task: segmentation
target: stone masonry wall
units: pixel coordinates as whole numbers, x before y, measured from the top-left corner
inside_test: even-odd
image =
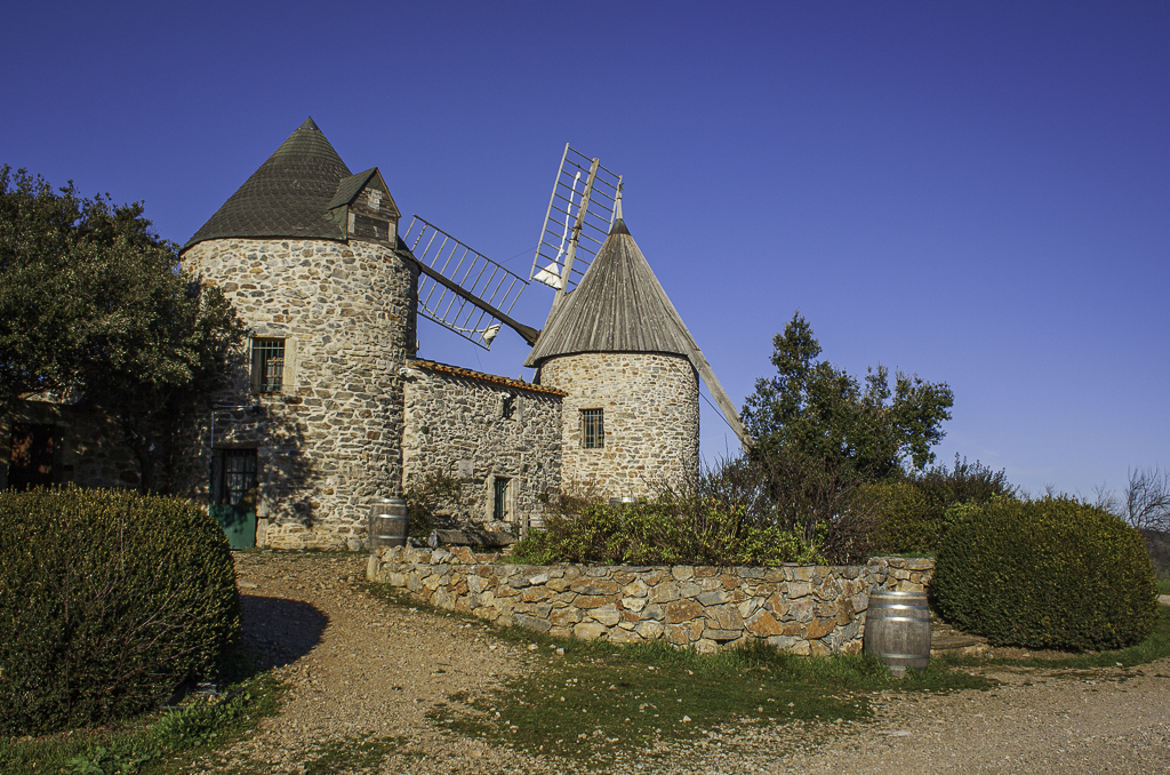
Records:
[[[404,484],[407,488],[423,481],[431,473],[447,475],[461,481],[461,502],[448,505],[455,517],[493,529],[511,528],[519,535],[531,525],[541,525],[547,497],[558,488],[561,464],[561,394],[524,383],[423,361],[408,362],[405,384],[405,422],[402,440]],[[505,524],[493,522],[493,482],[498,476],[509,479]],[[510,416],[504,417],[505,399],[511,402]]]
[[[476,555],[463,546],[450,551],[388,547],[371,556],[367,575],[371,581],[387,583],[437,607],[469,613],[497,624],[517,624],[543,633],[619,643],[665,639],[673,644],[709,652],[756,638],[793,653],[817,655],[858,652],[871,588],[923,592],[933,574],[934,560],[887,557],[872,558],[865,566],[819,566],[787,564],[777,568],[647,567],[560,565],[530,566],[492,563],[492,555]]]
[[[231,388],[214,397],[221,408],[212,412],[195,431],[199,440],[185,470],[186,493],[207,502],[213,448],[256,447],[258,456],[258,544],[279,548],[359,548],[366,541],[368,506],[373,498],[401,494],[402,381],[399,372],[414,347],[412,303],[416,285],[412,269],[386,245],[363,241],[221,239],[199,243],[182,254],[183,265],[226,293],[253,336],[285,338],[284,386],[279,395],[255,395],[251,388],[247,347],[240,353]]]
[[[562,486],[567,493],[605,497],[655,497],[665,489],[686,490],[697,482],[699,463],[699,417],[697,376],[689,361],[681,356],[639,353],[590,353],[552,358],[541,367],[540,384],[567,392],[562,405],[563,441],[563,463]],[[583,448],[580,411],[599,408],[604,410],[604,447],[593,449]]]

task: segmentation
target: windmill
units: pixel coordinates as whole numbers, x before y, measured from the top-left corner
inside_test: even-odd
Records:
[[[487,350],[504,324],[516,331],[529,345],[535,345],[541,332],[514,319],[510,314],[530,280],[554,289],[553,310],[576,288],[606,240],[616,220],[621,220],[622,176],[602,166],[598,158],[590,158],[566,144],[558,169],[528,279],[521,277],[416,214],[403,236],[405,246],[419,266],[418,310],[422,315]],[[686,356],[708,389],[728,425],[746,448],[752,443],[733,405],[699,347],[683,324]],[[681,325],[681,318],[667,297],[666,302]]]
[[[621,220],[622,177],[602,166],[597,158],[590,158],[574,149],[567,143],[555,178],[549,206],[533,261],[529,278],[555,289],[554,310],[576,287],[610,234],[616,220]],[[709,363],[664,292],[663,299],[682,329],[687,357],[709,390],[726,422],[746,449],[751,446],[751,439],[741,421],[733,403],[722,387]]]

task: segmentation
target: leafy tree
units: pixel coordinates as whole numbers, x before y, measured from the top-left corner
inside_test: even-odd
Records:
[[[798,312],[775,339],[772,361],[778,371],[774,377],[757,380],[755,393],[748,397],[743,413],[744,423],[756,441],[751,455],[758,460],[773,458],[782,447],[792,449],[807,457],[841,467],[845,474],[871,481],[899,476],[907,463],[918,469],[933,461],[932,447],[943,438],[942,423],[949,419],[954,394],[945,383],[931,383],[898,372],[891,390],[888,371],[882,366],[869,369],[863,383],[820,357],[821,349],[808,322]]]
[[[0,413],[6,413],[23,395],[45,393],[74,397],[114,418],[139,462],[142,490],[166,490],[177,432],[187,423],[200,401],[226,372],[230,350],[242,341],[243,329],[227,299],[215,288],[204,288],[178,265],[177,246],[151,233],[141,203],[113,206],[106,197],[83,198],[71,183],[55,192],[43,178],[0,166]]]

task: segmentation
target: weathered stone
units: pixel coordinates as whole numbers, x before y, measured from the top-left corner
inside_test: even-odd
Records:
[[[683,622],[687,622],[703,615],[704,609],[697,601],[689,599],[681,599],[669,603],[666,607],[666,621],[671,624],[675,624]]]
[[[702,638],[720,642],[726,642],[736,640],[743,636],[743,630],[738,630],[703,629]]]
[[[551,625],[548,620],[534,616],[520,613],[515,613],[512,617],[513,623],[531,630],[544,633],[550,631]]]
[[[671,574],[675,580],[681,581],[690,579],[694,577],[694,568],[691,566],[673,566],[671,569]]]
[[[610,642],[622,644],[641,641],[642,637],[633,631],[620,628],[614,628],[609,631],[608,638]]]
[[[573,607],[565,607],[553,609],[548,617],[552,625],[562,627],[572,625],[582,621],[583,617],[581,610]]]
[[[665,637],[672,643],[676,645],[688,645],[699,639],[703,630],[703,625],[701,620],[695,620],[676,624],[666,624]]]
[[[620,613],[614,604],[608,604],[588,611],[587,616],[609,627],[617,625],[621,618]]]
[[[835,619],[815,619],[807,625],[805,635],[808,639],[813,640],[821,638],[833,632],[837,625]]]
[[[639,612],[645,608],[647,602],[644,597],[626,597],[621,599],[622,608],[635,613]]]
[[[663,633],[665,628],[663,624],[657,621],[643,620],[636,625],[635,630],[644,640],[657,640]]]
[[[542,586],[538,587],[530,587],[521,590],[520,599],[524,602],[533,602],[546,600],[552,597],[553,593],[547,587]]]
[[[578,608],[583,609],[594,609],[612,602],[611,598],[604,596],[579,595],[575,599],[572,604]]]
[[[744,621],[737,607],[730,605],[722,605],[715,607],[709,607],[705,610],[705,614],[709,621],[713,621],[718,629],[729,630],[742,630],[744,625]]]
[[[649,593],[650,587],[640,579],[637,579],[624,585],[621,590],[621,594],[626,598],[641,597],[646,597]]]
[[[600,639],[608,633],[609,628],[597,622],[583,622],[576,624],[573,628],[573,633],[574,637],[584,640],[593,640]]]
[[[580,594],[590,596],[603,596],[616,595],[620,589],[619,585],[611,581],[598,579],[588,579],[574,582],[570,586],[571,590]]]
[[[667,603],[679,599],[679,592],[677,583],[672,581],[665,581],[652,587],[650,593],[650,600],[655,603]]]
[[[767,611],[761,611],[755,616],[746,622],[746,628],[749,632],[758,637],[765,637],[782,634],[782,628],[779,622]]]

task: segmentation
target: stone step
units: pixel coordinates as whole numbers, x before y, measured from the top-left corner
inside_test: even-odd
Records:
[[[985,653],[990,647],[986,638],[961,632],[950,625],[932,615],[931,628],[931,656],[940,656],[944,654],[977,655]]]

